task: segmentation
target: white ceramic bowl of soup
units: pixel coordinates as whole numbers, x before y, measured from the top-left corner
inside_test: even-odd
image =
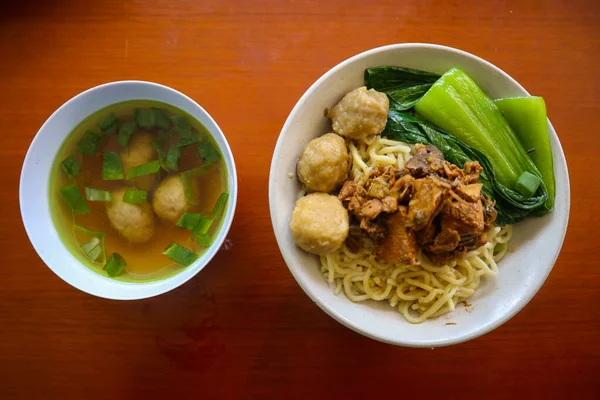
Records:
[[[303,149],[310,140],[331,131],[331,121],[324,117],[323,109],[333,107],[348,91],[364,85],[363,76],[365,68],[386,65],[392,65],[424,70],[441,74],[453,67],[460,67],[492,98],[529,95],[527,91],[510,76],[489,62],[463,51],[443,46],[427,44],[397,44],[373,49],[357,55],[337,65],[322,76],[307,90],[292,110],[283,127],[273,154],[269,184],[269,204],[274,232],[282,254],[293,276],[309,297],[325,312],[347,327],[370,338],[397,345],[416,347],[432,347],[449,345],[473,339],[494,329],[510,319],[530,301],[547,278],[559,254],[567,229],[570,199],[569,178],[565,159],[557,134],[548,120],[548,126],[554,161],[556,195],[554,211],[540,218],[531,218],[514,226],[508,254],[498,263],[499,272],[495,278],[485,278],[473,296],[467,300],[472,305],[467,308],[460,305],[451,313],[417,324],[411,324],[386,301],[379,302],[371,301],[354,303],[347,299],[343,292],[336,296],[320,271],[321,264],[319,258],[300,249],[294,242],[289,226],[292,213],[301,185],[296,176],[296,164]]]
[[[87,90],[69,100],[53,113],[42,126],[31,143],[22,168],[19,193],[21,214],[26,231],[33,246],[46,265],[63,280],[78,289],[93,295],[106,298],[122,300],[140,299],[155,296],[171,290],[185,283],[205,267],[215,255],[225,240],[232,223],[235,211],[237,196],[237,177],[233,154],[222,131],[210,115],[192,99],[176,90],[160,84],[141,81],[120,81],[104,84]],[[195,262],[172,276],[148,282],[123,282],[103,276],[84,265],[67,249],[59,235],[52,219],[49,200],[50,173],[56,156],[68,135],[85,119],[99,110],[113,104],[131,100],[150,100],[165,103],[183,111],[203,125],[219,147],[227,173],[226,187],[229,194],[226,208],[221,225],[211,245],[198,258]],[[159,256],[163,249],[156,249]]]

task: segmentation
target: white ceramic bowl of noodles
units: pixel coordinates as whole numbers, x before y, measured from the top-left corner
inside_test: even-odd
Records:
[[[119,81],[105,84],[86,90],[69,100],[53,113],[42,126],[34,138],[25,158],[21,174],[19,193],[21,214],[26,231],[33,246],[46,265],[63,280],[78,289],[96,296],[120,300],[130,300],[151,297],[167,292],[185,283],[206,266],[222,245],[233,221],[237,198],[237,177],[233,154],[222,131],[214,120],[202,107],[189,97],[174,89],[155,83],[140,81]],[[174,275],[156,281],[135,283],[119,281],[102,276],[81,264],[62,242],[52,220],[49,205],[49,191],[50,171],[56,155],[65,139],[78,124],[90,115],[109,105],[130,100],[153,100],[169,104],[183,110],[201,123],[208,131],[214,139],[222,153],[228,176],[227,187],[229,194],[228,202],[221,226],[211,246],[192,264]],[[159,253],[163,249],[156,249]]]
[[[305,252],[295,245],[288,225],[301,186],[295,174],[296,163],[304,147],[310,140],[332,130],[330,121],[322,116],[324,108],[332,108],[348,91],[363,85],[363,75],[365,68],[383,65],[394,65],[424,70],[442,74],[455,65],[469,74],[485,92],[493,98],[528,95],[527,91],[507,74],[487,61],[463,51],[443,46],[427,44],[397,44],[373,49],[355,56],[337,65],[322,76],[307,90],[292,110],[280,134],[272,159],[269,184],[269,204],[274,232],[283,257],[294,277],[309,297],[328,314],[346,326],[368,337],[392,344],[415,347],[432,347],[449,345],[469,340],[489,332],[508,320],[526,305],[541,287],[551,270],[561,249],[568,223],[570,196],[568,170],[557,134],[548,120],[548,126],[554,160],[556,187],[555,210],[542,218],[532,218],[513,226],[513,234],[507,254],[498,264],[499,272],[497,276],[484,279],[474,295],[467,300],[472,305],[467,309],[460,305],[451,313],[417,324],[411,324],[386,301],[378,302],[370,300],[358,303],[350,302],[342,292],[336,296],[320,271],[319,257]]]

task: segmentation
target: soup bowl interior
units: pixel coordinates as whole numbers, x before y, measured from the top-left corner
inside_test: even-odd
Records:
[[[363,76],[365,68],[386,65],[393,65],[419,69],[441,74],[453,67],[459,67],[472,77],[489,96],[496,98],[528,95],[527,91],[508,75],[490,63],[463,51],[442,46],[423,44],[402,44],[373,49],[348,59],[327,72],[305,92],[290,114],[280,134],[272,160],[269,185],[269,201],[273,227],[280,250],[293,276],[309,297],[328,314],[346,326],[362,334],[381,341],[404,346],[429,347],[448,345],[468,340],[490,331],[509,319],[525,306],[540,288],[551,270],[560,251],[567,228],[570,196],[567,166],[558,137],[549,121],[548,126],[554,160],[554,168],[556,183],[555,211],[540,218],[532,218],[514,226],[508,253],[498,266],[500,271],[496,277],[483,279],[479,288],[469,300],[470,307],[458,306],[454,312],[416,325],[406,321],[402,315],[385,301],[381,302],[369,301],[358,303],[351,302],[341,293],[336,296],[321,273],[319,258],[303,251],[295,245],[289,226],[291,216],[301,185],[295,174],[296,163],[303,149],[310,140],[331,131],[330,121],[324,117],[324,109],[333,107],[348,91],[364,85]]]
[[[106,84],[87,90],[68,101],[50,116],[37,133],[29,148],[22,168],[19,194],[21,212],[24,225],[33,246],[41,258],[50,269],[66,282],[83,291],[101,297],[126,300],[150,297],[164,293],[184,283],[205,267],[219,249],[225,239],[231,225],[235,210],[237,195],[237,178],[233,156],[225,137],[216,123],[204,109],[191,99],[178,91],[155,83],[139,81],[120,81]],[[221,151],[227,174],[226,188],[229,193],[228,202],[221,226],[211,246],[204,251],[193,264],[174,275],[156,281],[135,283],[119,281],[102,276],[83,265],[76,258],[64,245],[53,223],[49,202],[49,192],[50,174],[55,157],[67,137],[79,123],[90,115],[107,106],[130,100],[151,100],[169,104],[182,110],[200,122],[211,135]],[[156,249],[158,253],[164,249]]]

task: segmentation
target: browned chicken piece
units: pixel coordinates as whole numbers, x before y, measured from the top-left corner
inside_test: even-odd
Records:
[[[424,251],[424,253],[431,262],[438,265],[444,265],[458,255],[456,252],[445,252],[435,253]]]
[[[395,179],[396,173],[399,171],[393,166],[376,166],[371,169],[370,174],[370,178],[380,178],[385,181],[389,182],[393,179]]]
[[[368,181],[366,185],[367,189],[368,196],[381,199],[389,195],[389,184],[385,181],[381,180],[379,178],[372,180]]]
[[[403,206],[399,206],[397,212],[389,216],[387,220],[387,235],[378,247],[378,256],[380,260],[389,263],[399,263],[411,265],[419,265],[417,255],[419,248],[415,234],[413,230],[407,226],[407,207]]]
[[[415,179],[410,175],[403,175],[400,179],[396,180],[395,184],[390,190],[390,195],[396,197],[399,203],[407,204],[410,199],[410,195],[412,190],[412,183]]]
[[[453,180],[456,182],[461,182],[462,184],[462,180],[464,177],[464,172],[457,166],[448,162],[446,162],[443,167],[444,174],[448,179]]]
[[[490,199],[487,199],[482,196],[483,205],[484,213],[484,231],[486,232],[490,230],[494,221],[496,220],[497,215],[497,211],[494,206],[495,206],[495,201],[491,201]]]
[[[360,212],[360,217],[370,219],[375,219],[383,210],[383,204],[381,200],[375,198],[369,200],[365,202]]]
[[[413,150],[413,155],[405,165],[405,169],[416,178],[421,178],[433,173],[437,173],[443,170],[445,162],[443,155],[438,149],[432,146],[418,145]]]
[[[398,203],[397,199],[391,196],[386,197],[382,199],[383,212],[389,213],[393,213],[397,211],[398,207]]]
[[[441,213],[441,225],[442,229],[453,229],[457,231],[462,238],[464,235],[479,236],[484,230],[484,218],[483,207],[481,201],[473,202],[469,202],[462,200],[453,200],[447,199],[444,203]]]
[[[453,229],[442,229],[440,233],[436,236],[432,244],[424,246],[424,248],[427,252],[438,253],[448,252],[452,252],[459,246],[461,238],[457,231]]]
[[[474,183],[467,185],[458,187],[455,191],[460,197],[467,201],[472,202],[476,202],[480,199],[481,195],[481,190],[483,185],[479,183]]]
[[[439,180],[431,178],[416,179],[412,184],[413,188],[412,198],[409,203],[408,222],[410,227],[417,231],[426,227],[439,212],[441,204],[446,196],[448,189]]]
[[[347,179],[344,183],[338,195],[339,200],[343,203],[347,210],[356,215],[360,215],[361,209],[367,198],[367,192],[362,186],[355,183]]]
[[[425,246],[425,245],[433,243],[434,240],[437,232],[437,227],[435,223],[431,223],[424,228],[416,232],[418,241],[420,245]]]
[[[360,228],[372,239],[376,241],[381,240],[385,238],[387,234],[387,230],[384,218],[378,218],[373,220],[369,219],[363,218],[360,223]]]
[[[472,162],[465,162],[463,168],[465,176],[463,180],[465,184],[476,183],[479,178],[479,176],[483,169],[477,160]]]

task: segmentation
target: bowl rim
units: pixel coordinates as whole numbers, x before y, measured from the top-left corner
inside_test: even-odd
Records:
[[[295,263],[294,257],[286,251],[286,245],[277,233],[276,218],[273,205],[276,201],[274,188],[272,184],[275,178],[277,157],[283,146],[282,136],[289,128],[295,115],[304,104],[311,93],[327,79],[348,65],[365,57],[380,53],[401,49],[420,48],[453,53],[480,63],[510,81],[527,95],[531,95],[525,88],[507,73],[490,62],[469,52],[448,46],[436,44],[415,42],[391,44],[370,49],[350,57],[337,64],[322,75],[307,89],[296,103],[289,114],[281,130],[273,152],[269,176],[269,204],[272,226],[279,249],[289,270],[296,281],[309,298],[322,310],[331,317],[348,328],[362,335],[381,342],[406,347],[443,347],[468,341],[488,333],[497,328],[509,320],[524,308],[538,292],[543,285],[557,261],[567,232],[570,212],[570,182],[567,163],[560,140],[548,118],[548,122],[554,133],[558,142],[557,154],[564,162],[566,179],[564,183],[566,192],[566,222],[561,233],[560,244],[555,251],[551,265],[533,290],[520,298],[513,310],[488,323],[463,334],[450,339],[428,340],[392,339],[372,334],[346,318],[327,303],[320,301],[308,285],[304,284],[295,271],[290,265]]]
[[[73,96],[54,111],[44,122],[40,127],[29,145],[21,168],[19,182],[19,205],[22,222],[29,240],[38,256],[51,271],[71,286],[81,291],[97,297],[115,300],[135,300],[153,297],[163,294],[180,286],[191,279],[204,268],[214,258],[226,239],[232,225],[237,205],[238,185],[237,171],[234,156],[226,137],[220,127],[211,115],[203,107],[190,97],[175,89],[165,85],[149,81],[139,80],[121,80],[107,82],[87,89]],[[41,254],[40,249],[44,244],[34,239],[32,234],[33,224],[28,222],[25,209],[27,202],[24,198],[24,189],[26,182],[28,169],[36,169],[32,167],[33,149],[41,139],[41,135],[58,115],[64,112],[85,97],[90,95],[94,92],[114,87],[132,85],[151,88],[180,98],[185,101],[212,124],[213,128],[205,127],[211,136],[220,138],[224,142],[218,146],[224,157],[224,164],[229,177],[227,186],[229,191],[228,207],[214,242],[194,263],[175,274],[165,278],[146,282],[129,282],[119,281],[100,275],[81,263],[61,241],[62,249],[71,256],[79,266],[92,274],[91,280],[101,279],[105,284],[114,286],[113,290],[100,293],[95,292],[95,286],[90,284],[84,285],[80,282],[74,282],[66,273],[57,271],[51,264],[47,255]],[[176,279],[186,270],[196,270],[183,278]],[[78,122],[73,125],[72,130],[82,121],[94,113],[80,117]],[[97,111],[120,101],[116,101],[96,109]],[[166,104],[173,105],[163,100],[155,100]],[[60,149],[66,138],[61,141]],[[56,232],[56,227],[52,223],[52,227]],[[56,159],[56,152],[51,159]],[[139,100],[148,100],[141,97]]]

